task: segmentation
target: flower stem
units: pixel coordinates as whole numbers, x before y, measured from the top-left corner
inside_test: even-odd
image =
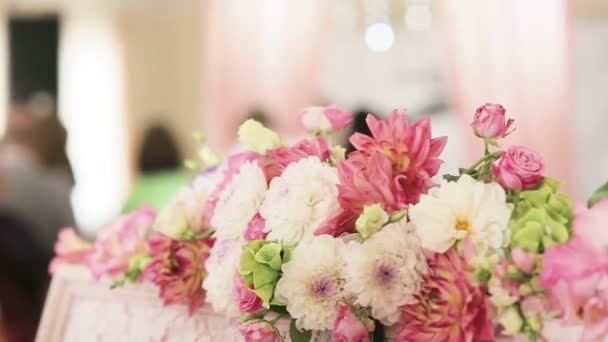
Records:
[[[276,317],[270,321],[269,322],[273,327],[283,316],[283,314],[278,314],[277,317]]]
[[[485,155],[470,167],[464,171],[464,174],[469,174],[475,170],[478,166],[485,162],[494,160],[494,159],[500,155],[497,151],[493,153],[488,153]]]

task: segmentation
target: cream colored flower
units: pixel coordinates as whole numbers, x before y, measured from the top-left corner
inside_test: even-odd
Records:
[[[239,142],[247,148],[263,154],[269,149],[280,146],[282,143],[280,136],[275,132],[265,127],[257,121],[252,119],[249,119],[242,124],[238,130]]]
[[[463,175],[457,182],[451,182],[443,181],[440,187],[431,189],[427,195],[422,195],[419,203],[410,207],[409,214],[411,221],[416,227],[417,234],[420,238],[422,247],[435,252],[443,253],[458,241],[469,237],[477,255],[487,255],[489,250],[497,251],[502,254],[502,249],[507,246],[510,240],[510,232],[508,225],[512,208],[506,201],[505,191],[497,183],[485,183],[477,181],[467,175]]]

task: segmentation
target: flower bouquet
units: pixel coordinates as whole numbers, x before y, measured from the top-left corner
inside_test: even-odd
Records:
[[[512,132],[513,120],[506,120],[504,107],[488,103],[477,110],[471,127],[485,147],[479,161],[438,182],[434,181],[442,163],[440,155],[448,139],[432,136],[429,118],[412,123],[403,111],[394,111],[386,121],[367,116],[371,136],[356,133],[349,139],[355,150],[347,155],[341,146],[330,147],[332,133],[347,126],[353,118],[349,112],[335,107],[310,107],[301,112],[298,119],[311,136],[289,147],[279,135],[250,119],[239,128],[239,141],[248,150],[228,157],[224,163],[202,143],[200,159],[187,162],[199,172],[192,185],[184,188],[158,215],[146,206],[102,229],[93,245],[81,240],[69,229],[62,231],[51,270],[60,262],[83,262],[96,278],[111,277],[116,287],[127,282],[150,282],[157,285],[164,304],[187,304],[192,315],[205,301],[226,317],[242,317],[239,329],[245,341],[305,341],[326,339],[336,341],[492,341],[502,336],[522,336],[530,341],[545,340],[544,322],[555,321],[583,327],[583,341],[603,341],[608,335],[608,185],[598,190],[588,205],[574,204],[560,189],[560,182],[544,175],[542,157],[525,146],[501,147],[501,139]]]

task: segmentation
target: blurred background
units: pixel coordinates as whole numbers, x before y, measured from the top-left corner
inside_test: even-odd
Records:
[[[246,118],[256,116],[289,138],[302,135],[295,119],[299,108],[310,105],[340,105],[362,115],[371,112],[383,117],[395,108],[407,109],[412,119],[431,115],[434,135],[449,135],[444,174],[478,157],[483,149],[468,127],[476,107],[487,102],[502,103],[507,109],[507,115],[516,119],[517,131],[508,138],[507,144],[526,144],[544,154],[548,175],[565,180],[567,192],[583,200],[608,177],[608,1],[602,0],[332,0],[98,0],[0,0],[0,252],[0,323],[0,341],[30,341],[33,337],[46,284],[46,268],[59,227],[75,226],[88,237],[115,216],[148,200],[159,207],[189,178],[181,160],[197,153],[192,131],[204,132],[215,149],[225,153],[234,148],[236,128]]]

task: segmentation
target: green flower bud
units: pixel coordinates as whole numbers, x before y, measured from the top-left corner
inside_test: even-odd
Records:
[[[501,332],[506,335],[513,335],[517,333],[522,329],[524,321],[519,312],[516,306],[511,306],[502,311],[498,316],[498,323],[505,329]]]
[[[389,221],[389,217],[380,204],[374,204],[365,206],[363,212],[359,217],[356,222],[356,229],[360,234],[363,239],[366,239],[379,230]]]
[[[541,331],[543,327],[543,322],[541,317],[537,314],[533,315],[529,316],[531,317],[527,317],[527,324],[530,330],[537,333]]]
[[[279,135],[275,132],[265,127],[259,122],[252,119],[249,119],[242,124],[238,130],[239,142],[247,148],[263,154],[268,150],[282,145],[282,141]]]
[[[554,180],[545,178],[542,184],[535,190],[521,191],[509,225],[512,233],[512,247],[520,247],[527,251],[535,253],[542,253],[546,248],[567,242],[571,235],[571,227],[573,215],[571,199],[566,195],[558,192],[560,184]]]
[[[281,267],[283,263],[289,261],[292,249],[291,247],[285,247],[278,243],[261,240],[255,240],[250,242],[243,247],[239,268],[239,273],[243,278],[246,286],[253,285],[253,289],[257,296],[262,299],[266,307],[269,307],[271,302],[276,303],[273,299],[275,287],[281,275]]]

